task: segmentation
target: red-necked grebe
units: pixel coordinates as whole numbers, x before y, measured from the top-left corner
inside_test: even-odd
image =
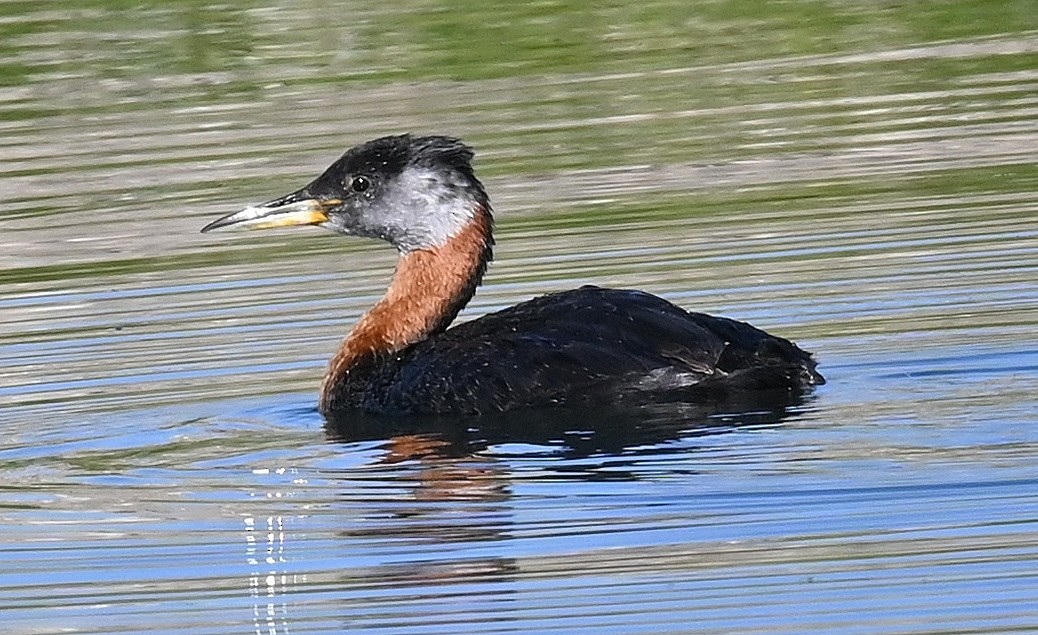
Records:
[[[446,328],[474,294],[492,257],[493,223],[488,194],[471,169],[472,150],[456,138],[402,135],[380,138],[350,149],[314,181],[290,195],[217,219],[201,231],[227,227],[264,228],[294,225],[318,225],[342,234],[383,239],[397,248],[401,257],[386,295],[358,321],[330,362],[321,387],[319,409],[327,417],[341,417],[353,412],[388,414],[433,414],[478,413],[590,403],[715,399],[748,392],[799,394],[824,381],[811,355],[790,342],[742,322],[686,311],[650,293],[589,286],[539,297],[455,327]]]

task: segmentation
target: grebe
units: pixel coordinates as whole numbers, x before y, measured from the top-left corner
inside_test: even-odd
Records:
[[[320,390],[319,410],[327,419],[349,417],[349,413],[387,415],[475,414],[564,405],[647,402],[659,399],[706,400],[762,391],[790,396],[824,382],[811,355],[789,341],[735,320],[689,312],[647,292],[587,287],[546,295],[447,329],[473,295],[492,257],[493,221],[488,194],[472,170],[473,151],[455,137],[412,135],[383,137],[352,148],[312,182],[292,194],[225,216],[203,227],[202,232],[224,227],[261,228],[315,224],[342,234],[383,239],[399,249],[400,258],[388,292],[356,324],[330,362]]]

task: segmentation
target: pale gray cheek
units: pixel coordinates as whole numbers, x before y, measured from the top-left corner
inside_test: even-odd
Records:
[[[324,227],[340,233],[386,240],[403,252],[440,246],[464,228],[473,219],[475,202],[465,195],[465,190],[457,184],[443,181],[426,171],[415,169],[403,172],[391,186],[375,195],[373,200],[357,201],[350,212],[332,216]]]
[[[424,171],[412,171],[403,173],[392,191],[386,192],[379,211],[391,233],[395,238],[394,243],[403,251],[424,248],[430,248],[441,245],[464,228],[473,216],[472,203],[455,184],[446,183]]]
[[[320,226],[325,229],[342,234],[349,234],[350,232],[340,218],[336,216],[330,216],[328,221],[324,222]]]
[[[383,233],[379,232],[377,228],[372,227],[365,223],[359,222],[354,218],[338,215],[340,216],[330,216],[328,221],[320,225],[324,228],[340,234],[351,236],[386,239]]]

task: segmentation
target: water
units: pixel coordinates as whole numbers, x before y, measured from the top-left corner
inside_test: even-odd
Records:
[[[1038,631],[1038,180],[1038,11],[1031,2],[950,2],[908,6],[831,2],[685,4],[663,1],[638,5],[549,3],[531,8],[311,3],[176,6],[90,2],[71,10],[24,2],[0,7],[0,509],[3,524],[0,611],[7,632],[334,633],[580,632],[585,633],[994,633]],[[664,411],[617,423],[607,411],[472,430],[376,431],[350,435],[326,428],[313,406],[323,364],[347,328],[381,294],[394,262],[391,249],[307,229],[231,235],[198,234],[209,219],[301,186],[353,142],[407,130],[458,134],[472,143],[498,215],[498,258],[463,320],[544,292],[588,283],[645,288],[689,308],[745,319],[814,350],[830,383],[791,409],[716,414]]]

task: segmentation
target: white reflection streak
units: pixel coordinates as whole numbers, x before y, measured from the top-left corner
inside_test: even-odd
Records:
[[[247,563],[254,568],[250,575],[249,582],[250,597],[253,601],[254,632],[258,635],[275,635],[288,633],[287,604],[284,600],[287,594],[288,577],[280,565],[285,563],[284,555],[285,537],[283,516],[267,516],[266,521],[266,538],[265,557],[262,564],[257,557],[256,522],[253,517],[244,517]],[[265,588],[261,594],[261,577]],[[280,603],[274,601],[279,596],[283,599]],[[260,569],[261,565],[266,565],[267,569]]]

